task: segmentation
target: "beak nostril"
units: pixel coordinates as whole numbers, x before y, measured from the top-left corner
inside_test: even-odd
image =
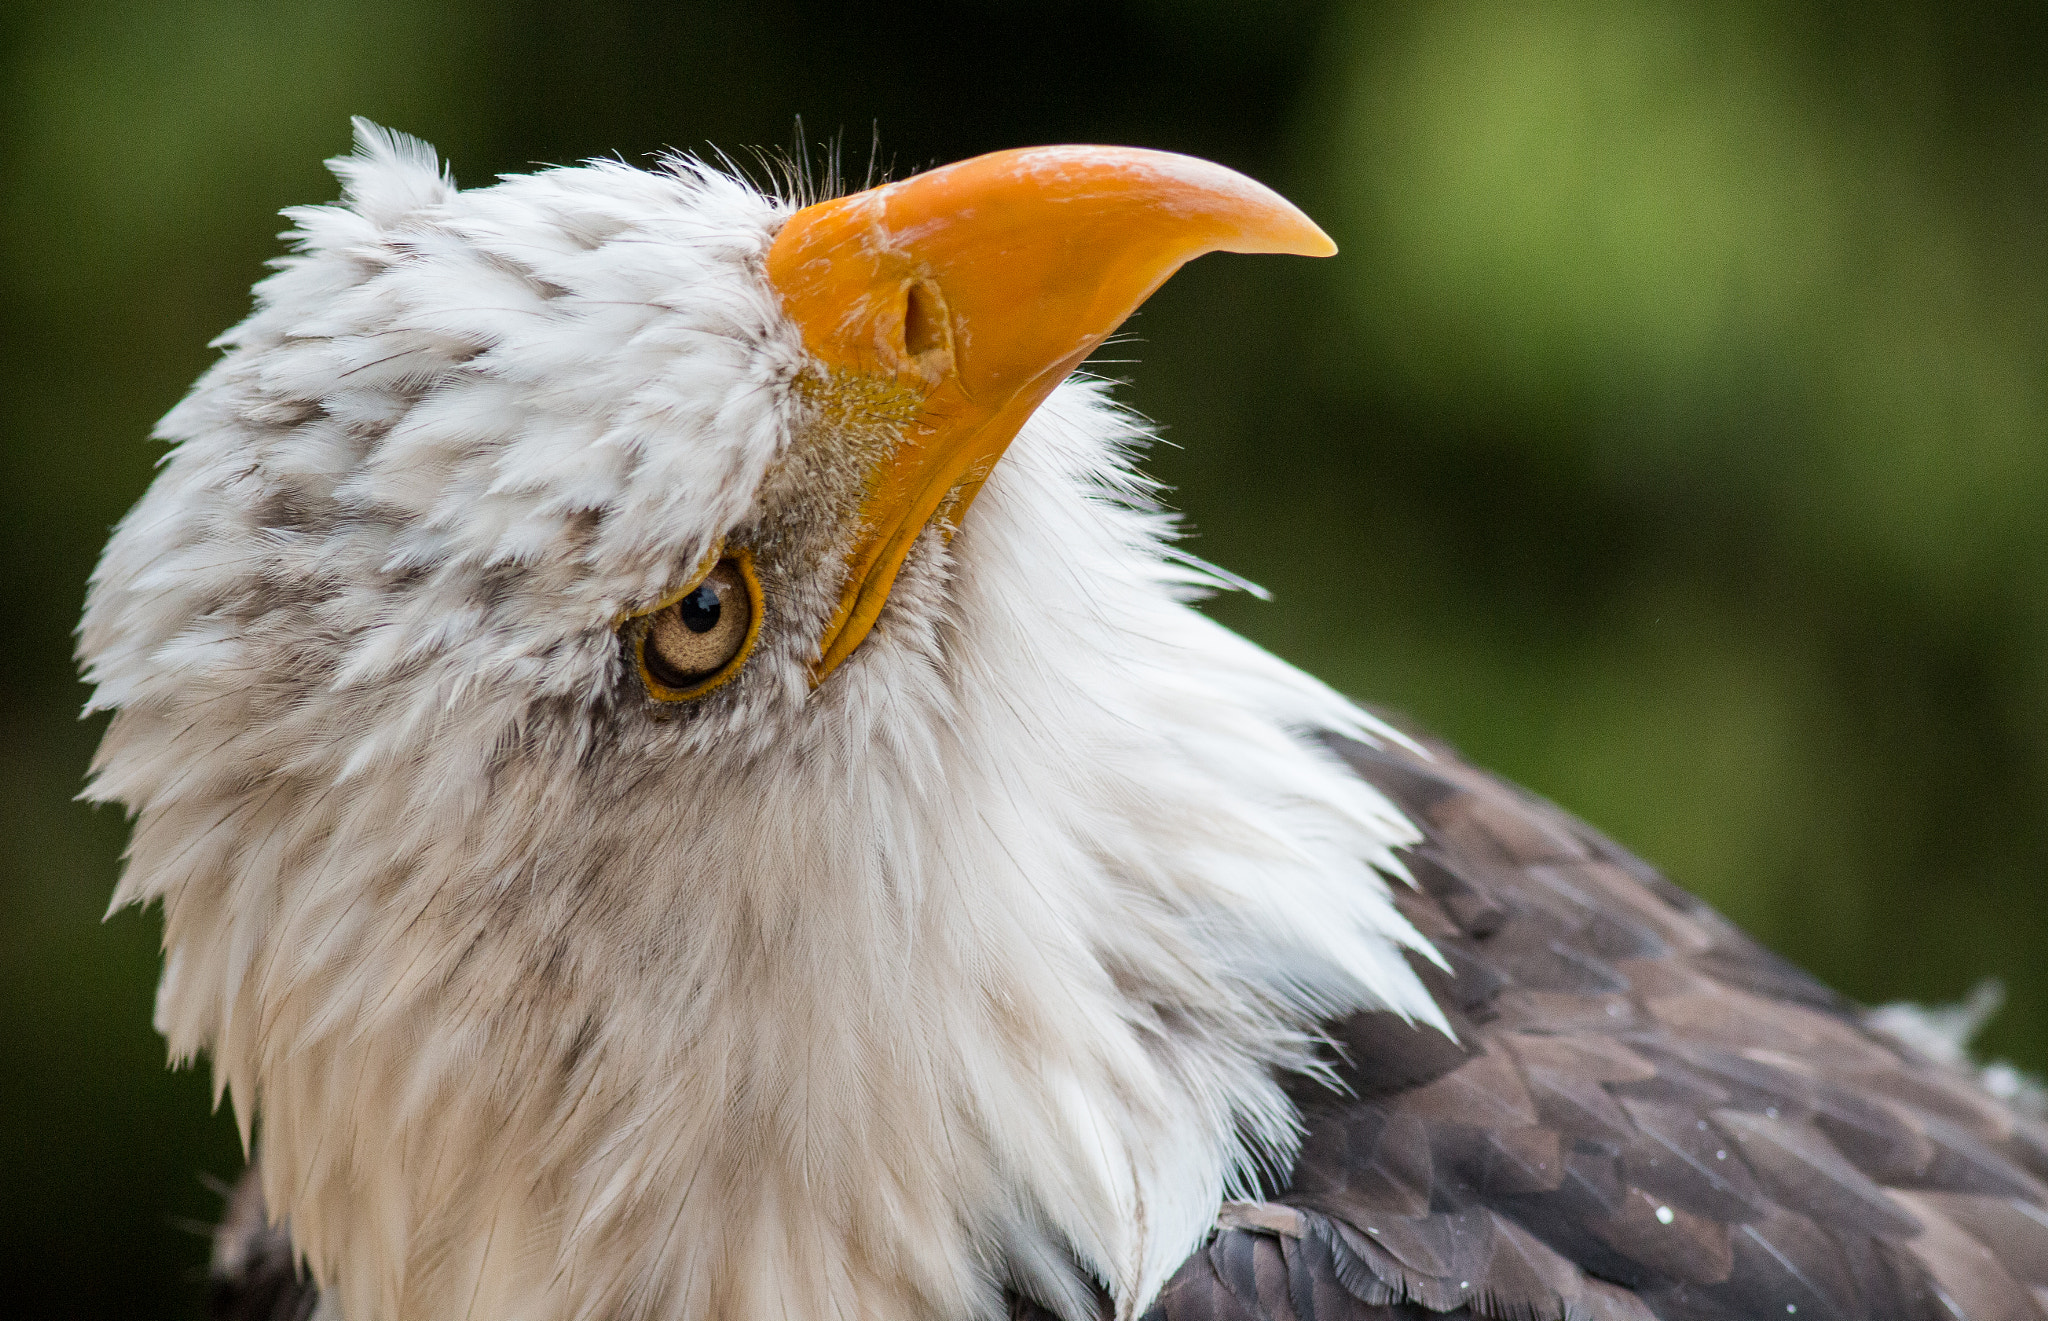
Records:
[[[921,358],[928,353],[946,347],[943,323],[944,311],[935,292],[926,284],[921,282],[910,285],[907,292],[903,328],[903,340],[907,356],[914,359]]]

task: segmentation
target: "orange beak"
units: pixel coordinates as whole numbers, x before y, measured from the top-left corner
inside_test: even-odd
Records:
[[[823,637],[811,678],[819,683],[858,647],[883,609],[898,571],[924,528],[941,512],[950,536],[1000,456],[1045,397],[1183,263],[1212,250],[1330,256],[1336,245],[1305,215],[1271,190],[1223,166],[1180,155],[1132,148],[1063,146],[997,152],[800,210],[786,222],[767,257],[767,276],[828,379],[858,396],[911,397],[915,402],[898,442],[867,472],[843,595]]]

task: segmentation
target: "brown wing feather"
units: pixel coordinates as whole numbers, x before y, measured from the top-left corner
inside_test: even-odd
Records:
[[[1575,819],[1429,744],[1425,753],[1331,738],[1330,748],[1400,805],[1425,834],[1406,857],[1417,885],[1396,901],[1443,952],[1452,973],[1416,963],[1457,1028],[1457,1043],[1377,1014],[1328,1025],[1347,1094],[1298,1086],[1308,1136],[1289,1184],[1264,1205],[1226,1212],[1224,1229],[1176,1275],[1152,1314],[1155,1321],[1412,1321],[1443,1314],[1521,1321],[1575,1318],[1693,1321],[2048,1321],[2048,1146],[2041,1126],[1985,1094],[1970,1078],[1914,1057],[1866,1028],[1854,1006],[1739,933],[1717,914]]]
[[[285,1226],[269,1222],[256,1166],[252,1163],[232,1190],[222,1223],[215,1231],[208,1281],[207,1311],[212,1321],[309,1321],[317,1301],[317,1290],[300,1269]]]

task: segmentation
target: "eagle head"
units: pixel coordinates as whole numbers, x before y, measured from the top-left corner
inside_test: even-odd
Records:
[[[348,1321],[409,1317],[994,1316],[1008,1287],[1075,1318],[1105,1293],[1126,1315],[1144,1304],[1265,1160],[1285,1160],[1296,1122],[1275,1074],[1308,1066],[1315,1021],[1370,1005],[1440,1022],[1403,952],[1428,950],[1387,896],[1410,826],[1303,731],[1394,737],[1338,697],[1190,610],[1211,573],[1175,552],[1127,457],[1146,432],[1073,369],[1180,264],[1206,251],[1330,253],[1329,239],[1278,195],[1220,166],[1157,152],[1082,146],[1008,151],[801,207],[695,161],[553,169],[459,192],[421,144],[362,124],[339,204],[293,210],[292,245],[216,363],[158,428],[172,450],[94,574],[80,651],[108,727],[89,792],[136,817],[118,904],[162,902],[166,958],[156,1017],[178,1059],[206,1053],[249,1142],[260,1130],[267,1201]]]

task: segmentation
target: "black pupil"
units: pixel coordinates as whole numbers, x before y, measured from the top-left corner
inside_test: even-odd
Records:
[[[721,611],[721,601],[709,583],[701,585],[678,603],[679,619],[691,632],[700,634],[708,632],[718,624]]]

